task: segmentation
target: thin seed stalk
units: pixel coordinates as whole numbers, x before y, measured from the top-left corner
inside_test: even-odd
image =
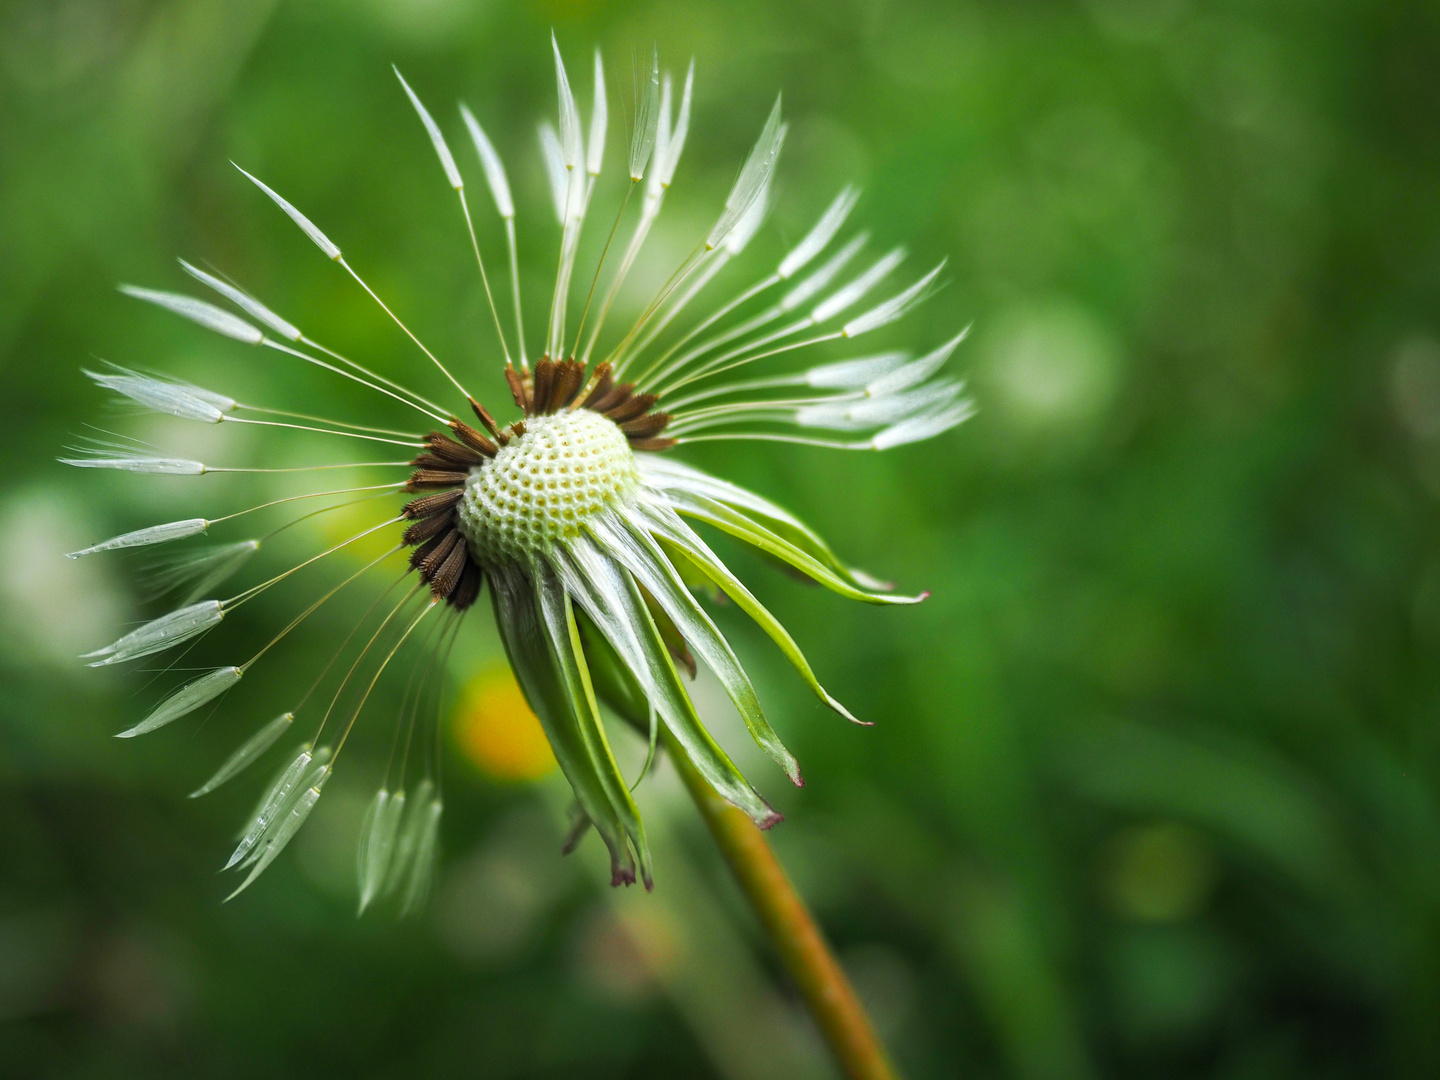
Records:
[[[667,730],[667,748],[696,807],[814,1018],[844,1075],[852,1080],[899,1080],[896,1072],[846,974],[837,961],[816,922],[761,832],[745,814],[717,795]]]

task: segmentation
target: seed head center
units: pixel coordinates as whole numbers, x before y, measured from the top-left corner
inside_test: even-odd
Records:
[[[624,434],[610,419],[585,409],[566,412],[527,418],[525,433],[501,448],[494,458],[471,470],[457,512],[458,522],[473,555],[482,565],[525,560],[550,548],[558,540],[579,535],[586,520],[625,501],[639,482],[634,455]]]

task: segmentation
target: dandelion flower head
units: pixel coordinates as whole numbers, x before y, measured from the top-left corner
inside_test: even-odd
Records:
[[[361,909],[388,895],[407,911],[422,903],[435,865],[442,805],[433,740],[440,674],[467,614],[486,595],[515,676],[576,796],[577,835],[593,827],[609,851],[613,884],[653,881],[643,820],[613,752],[601,704],[649,738],[648,768],[662,729],[718,793],[765,829],[780,819],[702,724],[685,684],[702,663],[716,676],[757,744],[799,785],[800,769],[766,716],[753,684],[701,601],[723,596],[768,634],[816,697],[842,716],[854,719],[824,688],[790,635],[711,549],[695,526],[725,534],[848,598],[885,605],[916,602],[841,561],[811,528],[764,497],[684,463],[685,446],[723,440],[881,451],[940,435],[971,414],[962,383],[942,371],[965,332],[914,353],[897,349],[796,366],[823,343],[849,343],[900,320],[934,291],[943,266],[899,280],[904,250],[869,255],[867,234],[846,228],[859,194],[846,187],[779,262],[750,272],[743,288],[723,293],[721,274],[764,225],[786,129],[777,99],[712,226],[631,321],[621,323],[615,303],[661,213],[689,135],[694,64],[678,90],[654,54],[641,69],[623,165],[629,175],[617,207],[591,206],[601,170],[622,165],[607,154],[609,107],[602,59],[596,52],[590,106],[583,118],[558,46],[553,46],[559,122],[539,127],[550,205],[559,226],[558,250],[536,243],[535,254],[557,268],[544,312],[522,295],[516,205],[503,161],[474,113],[462,104],[459,126],[490,197],[473,200],[446,134],[402,76],[400,80],[456,197],[509,395],[503,409],[481,402],[376,292],[327,233],[258,176],[242,171],[410,340],[416,364],[439,372],[447,392],[438,402],[323,344],[222,275],[180,262],[202,295],[124,285],[123,291],[224,337],[365,388],[395,413],[394,429],[240,401],[219,390],[111,365],[88,373],[97,385],[147,410],[188,422],[297,429],[375,452],[338,465],[295,465],[285,470],[330,479],[313,490],[208,518],[182,518],[101,541],[75,557],[164,544],[179,606],[86,656],[94,667],[129,662],[193,643],[254,597],[282,585],[299,595],[292,618],[239,662],[208,670],[175,689],[121,736],[147,734],[213,704],[341,591],[371,589],[370,609],[330,656],[317,656],[309,693],[282,703],[193,794],[202,795],[233,779],[296,729],[305,733],[262,796],[227,864],[247,887],[279,855],[313,810],[380,678],[406,664],[412,671],[395,729],[396,754],[361,828],[358,862]],[[372,514],[365,528],[241,589],[236,583],[278,530],[343,505]],[[87,447],[65,461],[78,467],[185,476],[267,470],[159,456],[129,445]],[[309,585],[340,551],[382,536],[385,552],[342,580]],[[595,266],[579,266],[580,237],[588,225],[608,236]],[[299,513],[266,533],[238,535],[260,517]]]

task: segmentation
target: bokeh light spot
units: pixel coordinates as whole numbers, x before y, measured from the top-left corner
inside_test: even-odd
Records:
[[[1060,301],[1015,309],[999,320],[989,340],[984,375],[993,397],[981,401],[996,400],[1016,428],[1048,433],[1074,428],[1085,428],[1102,417],[1114,396],[1119,376],[1119,351],[1110,333],[1090,312],[1074,303]]]
[[[1213,890],[1218,874],[1215,858],[1203,837],[1192,829],[1173,823],[1158,823],[1127,829],[1112,839],[1104,859],[1103,887],[1111,907],[1118,915],[1141,922],[1174,922],[1192,917],[1201,910]]]
[[[453,715],[452,728],[457,745],[468,760],[488,776],[505,781],[530,781],[545,775],[555,767],[556,762],[542,728],[509,669],[496,667],[482,672],[468,684]]]

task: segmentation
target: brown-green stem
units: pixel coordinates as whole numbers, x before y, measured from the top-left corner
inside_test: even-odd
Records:
[[[897,1080],[897,1076],[869,1018],[809,910],[784,871],[764,835],[747,816],[715,793],[673,738],[667,738],[667,749],[702,817],[790,975],[807,1004],[844,1074],[852,1080]]]

